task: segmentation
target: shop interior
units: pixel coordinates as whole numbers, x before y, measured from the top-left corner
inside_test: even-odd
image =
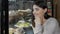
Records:
[[[8,3],[8,7],[9,9],[8,9],[9,11],[8,11],[8,14],[9,14],[8,16],[9,16],[9,34],[35,34],[33,33],[33,29],[32,29],[32,21],[31,20],[32,20],[32,14],[31,14],[32,13],[32,6],[34,2],[34,0],[8,0],[10,2]],[[60,0],[47,0],[47,6],[48,6],[48,15],[49,15],[57,19],[60,25]],[[1,20],[0,20],[1,23]],[[1,14],[0,15],[1,15]],[[1,19],[1,18],[0,18]]]

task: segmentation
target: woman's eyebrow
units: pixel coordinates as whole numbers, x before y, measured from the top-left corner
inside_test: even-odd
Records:
[[[34,8],[38,10],[40,8]]]

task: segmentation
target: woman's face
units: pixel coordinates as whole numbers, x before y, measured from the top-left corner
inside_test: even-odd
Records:
[[[45,14],[47,10],[40,7],[36,5],[33,5],[33,15],[36,17],[41,17],[45,15],[43,14]]]

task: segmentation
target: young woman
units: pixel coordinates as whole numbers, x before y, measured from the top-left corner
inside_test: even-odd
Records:
[[[45,1],[41,0],[40,1],[36,1],[33,6],[33,18],[34,16],[32,26],[34,34],[60,34],[59,24],[58,23],[56,19],[52,17],[50,17],[47,13],[47,3]]]

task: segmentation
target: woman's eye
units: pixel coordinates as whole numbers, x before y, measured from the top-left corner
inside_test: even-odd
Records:
[[[36,8],[34,9],[37,11],[40,9]]]
[[[33,11],[38,11],[40,9],[38,8],[34,8]]]

